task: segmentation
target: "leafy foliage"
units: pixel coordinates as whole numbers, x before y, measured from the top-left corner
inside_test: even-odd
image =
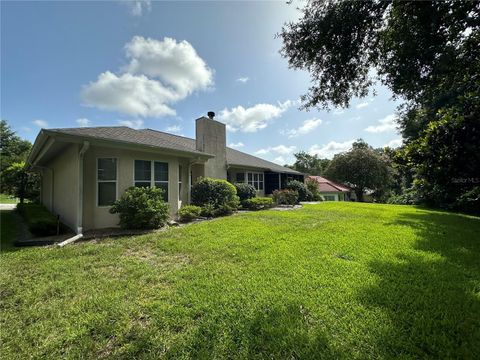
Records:
[[[30,172],[25,170],[25,164],[22,160],[22,162],[13,163],[7,168],[2,171],[2,192],[12,195],[19,198],[21,203],[25,199],[35,201],[39,199],[40,181],[40,176],[36,173]]]
[[[250,210],[259,210],[269,208],[273,206],[273,198],[269,197],[254,197],[256,198],[251,198],[244,201],[243,204],[244,207]]]
[[[284,189],[280,190],[274,190],[272,196],[273,194],[273,199],[276,205],[293,205],[297,204],[299,200],[299,196],[297,191],[288,189]]]
[[[163,201],[163,190],[156,187],[129,187],[122,195],[110,208],[109,212],[113,214],[119,213],[120,222],[119,224],[122,228],[131,229],[155,229],[165,225],[169,217],[169,205]]]
[[[313,201],[324,201],[324,199],[322,195],[320,194],[320,190],[318,182],[316,180],[309,178],[307,178],[305,182],[305,184],[307,188],[307,190],[311,192]]]
[[[367,95],[372,84],[377,80],[392,90],[395,96],[407,100],[398,110],[399,123],[406,146],[393,156],[400,166],[395,166],[402,183],[400,191],[395,189],[395,193],[412,189],[418,191],[417,197],[429,205],[449,207],[465,192],[479,185],[474,181],[464,181],[478,177],[480,165],[478,146],[480,139],[480,45],[480,3],[476,1],[450,1],[413,2],[391,1],[315,1],[309,2],[303,10],[303,16],[299,21],[284,25],[280,35],[284,43],[282,54],[288,58],[291,67],[310,71],[313,84],[308,94],[303,96],[304,107],[348,106],[350,101],[354,97]]]
[[[201,178],[193,185],[191,190],[192,204],[202,207],[202,216],[221,216],[230,214],[238,208],[239,204],[239,198],[238,198],[235,186],[225,180],[206,178]]]
[[[378,192],[388,187],[391,180],[391,171],[386,160],[362,140],[359,140],[352,145],[352,149],[347,152],[335,155],[327,170],[326,174],[329,179],[345,183],[352,187],[356,194],[358,200],[363,201],[363,192],[368,189]]]
[[[330,161],[329,159],[321,159],[316,155],[307,154],[309,153],[302,151],[294,154],[296,159],[294,163],[290,168],[305,174],[312,175],[322,175],[327,167]]]
[[[292,190],[297,192],[298,194],[298,200],[301,201],[309,201],[313,200],[313,194],[307,188],[305,184],[304,183],[297,180],[291,180],[293,181],[289,181],[286,185],[286,189]]]
[[[201,215],[201,211],[202,211],[201,207],[193,205],[185,205],[180,208],[178,212],[179,217],[180,221],[185,222],[189,222],[197,218]]]
[[[244,202],[243,201],[248,199],[253,198],[256,196],[256,192],[255,188],[251,185],[246,183],[235,183],[234,185],[236,189],[240,202]]]

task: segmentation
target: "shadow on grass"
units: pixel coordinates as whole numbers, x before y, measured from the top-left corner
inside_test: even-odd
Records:
[[[225,324],[208,322],[203,324],[197,329],[194,343],[190,345],[189,354],[192,358],[210,358],[212,354],[218,354],[227,358],[270,359],[331,359],[342,357],[330,347],[326,337],[316,326],[312,326],[308,311],[295,304],[290,305],[260,310],[252,317],[244,318],[238,323],[238,318],[231,324],[229,333],[225,333]],[[231,353],[231,349],[238,349],[238,353]],[[229,352],[222,354],[222,349]]]
[[[0,252],[2,253],[16,251],[19,249],[14,246],[17,234],[17,226],[15,217],[14,210],[0,210]]]
[[[378,350],[382,357],[447,358],[477,358],[480,343],[480,219],[447,213],[429,213],[421,212],[402,214],[392,224],[412,227],[419,238],[411,251],[398,255],[394,261],[374,261],[369,264],[372,272],[378,276],[379,280],[377,286],[363,289],[358,296],[365,306],[379,308],[389,316],[391,323],[387,331],[379,335],[376,339]]]

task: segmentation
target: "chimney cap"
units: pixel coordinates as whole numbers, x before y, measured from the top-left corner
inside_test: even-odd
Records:
[[[215,115],[215,112],[211,111],[210,110],[207,114],[210,119],[213,119]]]

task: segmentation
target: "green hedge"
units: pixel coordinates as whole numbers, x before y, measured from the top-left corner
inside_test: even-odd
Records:
[[[201,215],[202,209],[201,207],[193,205],[185,205],[180,208],[178,212],[179,220],[182,222],[189,222],[196,219],[197,218]]]
[[[246,200],[242,203],[244,208],[251,210],[258,210],[267,209],[273,206],[273,199],[269,197],[254,197],[256,198],[251,198]]]
[[[238,198],[235,186],[225,180],[208,178],[201,178],[194,184],[193,184],[191,192],[192,204],[202,208],[202,216],[210,217],[214,217],[228,215],[236,211],[239,205],[239,198]]]
[[[28,226],[29,231],[33,234],[37,236],[48,236],[57,234],[57,218],[43,206],[38,204],[30,203],[17,204],[17,209],[19,213],[25,220]],[[61,224],[59,229],[61,233],[66,231],[67,228]]]

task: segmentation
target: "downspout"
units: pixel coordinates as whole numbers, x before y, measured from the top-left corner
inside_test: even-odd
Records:
[[[88,149],[90,145],[89,141],[84,141],[83,145],[79,152],[79,170],[78,175],[79,179],[78,190],[78,196],[77,219],[77,224],[76,235],[70,238],[69,238],[58,244],[59,247],[62,247],[68,244],[75,242],[83,237],[83,191],[84,175],[83,177],[84,169],[84,155]]]
[[[78,174],[79,178],[78,191],[78,197],[77,220],[77,234],[82,234],[83,230],[83,202],[84,196],[83,192],[84,188],[84,155],[89,148],[90,144],[88,141],[84,141],[83,145],[79,152],[79,170]]]

